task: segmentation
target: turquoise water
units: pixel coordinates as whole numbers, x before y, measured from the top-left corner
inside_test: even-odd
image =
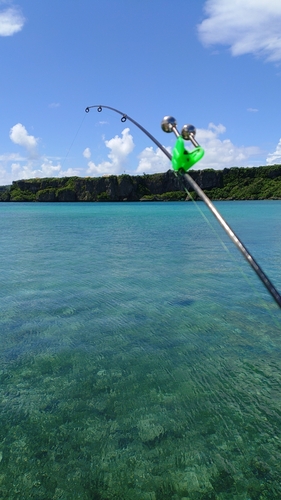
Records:
[[[0,208],[0,275],[1,279],[0,358],[1,423],[0,428],[0,499],[188,500],[272,500],[281,498],[281,369],[281,313],[267,292],[202,203],[118,203],[31,204],[1,203]],[[281,201],[220,202],[216,205],[280,291],[281,287]]]

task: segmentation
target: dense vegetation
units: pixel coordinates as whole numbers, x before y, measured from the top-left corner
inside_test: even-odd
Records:
[[[167,173],[138,176],[123,175],[94,178],[83,178],[75,177],[35,179],[14,181],[12,185],[0,187],[0,201],[29,201],[49,202],[66,201],[70,202],[77,201],[176,201],[189,199],[185,188],[189,189],[188,185],[183,179],[176,177],[172,171],[165,172]],[[281,199],[281,165],[245,168],[235,167],[221,171],[210,169],[199,171],[189,171],[190,174],[212,200],[242,200]],[[192,196],[196,199],[197,195],[191,191]]]
[[[281,199],[281,165],[274,165],[274,166],[251,168],[230,168],[224,175],[224,187],[215,187],[205,191],[211,199],[231,199],[235,200],[272,199]]]

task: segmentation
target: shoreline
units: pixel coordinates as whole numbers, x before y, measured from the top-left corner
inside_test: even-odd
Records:
[[[190,189],[184,178],[175,176],[174,171],[169,170],[165,173],[151,174],[144,174],[140,176],[131,176],[127,174],[98,177],[85,177],[39,178],[14,181],[11,186],[0,186],[0,202],[108,202],[147,201],[151,202],[164,201],[188,201],[192,199],[199,200],[195,192]],[[281,165],[273,165],[271,166],[251,167],[243,168],[233,167],[229,169],[219,170],[208,169],[204,170],[191,170],[189,174],[212,201],[259,200],[281,200]],[[186,191],[190,191],[191,196]]]

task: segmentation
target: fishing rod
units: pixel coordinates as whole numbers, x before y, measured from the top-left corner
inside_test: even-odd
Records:
[[[170,116],[165,116],[162,121],[161,126],[163,131],[169,133],[173,131],[177,138],[175,146],[171,155],[162,145],[159,141],[137,122],[126,114],[110,106],[98,105],[94,105],[85,108],[87,114],[91,108],[97,108],[97,112],[101,112],[103,108],[109,109],[121,115],[121,122],[125,123],[128,119],[150,138],[167,157],[171,162],[176,175],[179,175],[184,178],[192,188],[205,203],[229,237],[255,272],[280,308],[281,308],[281,296],[275,287],[248,250],[216,208],[212,202],[191,176],[186,172],[203,157],[204,151],[195,138],[196,130],[193,125],[184,125],[180,134],[177,129],[177,124],[175,119]],[[191,152],[185,148],[184,140],[189,141],[193,144],[194,148]]]

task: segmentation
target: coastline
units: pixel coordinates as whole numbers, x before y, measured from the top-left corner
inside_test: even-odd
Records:
[[[183,178],[175,176],[174,171],[170,170],[165,173],[147,174],[140,176],[131,176],[127,174],[105,176],[96,178],[90,177],[39,178],[14,181],[11,186],[0,186],[0,201],[5,202],[108,202],[145,201],[187,201],[191,199],[186,190],[190,191],[192,199],[198,199],[197,195],[191,190]],[[206,193],[211,200],[259,200],[268,199],[277,200],[281,199],[281,165],[271,165],[273,166],[249,167],[233,167],[229,169],[219,170],[208,169],[204,170],[195,170],[188,172],[191,176]]]

